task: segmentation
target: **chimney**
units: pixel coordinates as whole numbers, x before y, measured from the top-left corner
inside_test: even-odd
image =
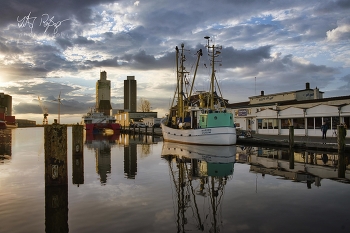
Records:
[[[264,91],[261,91],[261,96],[264,96]]]
[[[306,88],[307,90],[310,89],[310,83],[307,82],[306,84]]]

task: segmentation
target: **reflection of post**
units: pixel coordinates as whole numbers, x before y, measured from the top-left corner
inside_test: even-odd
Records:
[[[343,125],[338,125],[337,128],[337,132],[338,150],[338,178],[345,178],[346,165],[345,162],[345,130]]]
[[[45,189],[45,233],[69,233],[68,218],[68,184],[57,186],[46,186]]]
[[[45,186],[59,185],[63,185],[68,184],[67,167],[67,125],[53,124],[51,125],[45,125],[44,130],[44,138],[45,144],[44,142],[45,152]]]
[[[73,178],[73,184],[77,184],[79,187],[79,184],[84,184],[84,158],[83,147],[84,149],[83,142],[83,125],[73,125],[72,128],[72,167],[73,175],[72,180]]]
[[[292,146],[289,150],[290,154],[289,155],[289,169],[294,169],[294,160],[295,162],[294,157],[294,149]]]

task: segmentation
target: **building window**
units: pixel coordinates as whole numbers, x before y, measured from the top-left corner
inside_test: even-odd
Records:
[[[258,123],[258,129],[262,129],[262,119],[257,119]]]
[[[293,118],[293,125],[295,129],[305,129],[305,119],[303,118]]]
[[[289,129],[289,127],[291,120],[289,119],[281,119],[281,129]]]
[[[337,115],[336,117],[332,117],[332,128],[333,130],[337,130],[337,125],[341,124],[340,123],[339,117]]]
[[[350,117],[344,117],[344,122],[346,125],[348,129],[350,125]]]
[[[307,118],[307,129],[314,129],[314,118]]]
[[[315,129],[321,129],[322,123],[323,125],[322,118],[322,117],[315,117]]]

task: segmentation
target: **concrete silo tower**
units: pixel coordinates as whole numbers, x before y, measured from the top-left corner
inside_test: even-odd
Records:
[[[102,71],[101,73],[100,71],[100,78],[101,79],[96,82],[96,109],[98,112],[102,112],[106,115],[110,115],[111,109],[112,109],[111,104],[111,81],[107,79],[107,75],[106,71]]]

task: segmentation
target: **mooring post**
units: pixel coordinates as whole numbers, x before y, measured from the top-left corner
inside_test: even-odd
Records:
[[[67,160],[67,126],[54,123],[53,125],[44,125],[44,137],[45,159],[45,224],[46,232],[68,232],[68,183]]]
[[[83,131],[84,133],[83,125],[73,125],[72,128],[72,169],[73,173],[72,177],[73,181],[73,184],[77,184],[79,186],[80,184],[84,184],[84,154]]]
[[[44,125],[44,137],[45,159],[45,185],[47,186],[64,185],[68,184],[67,163],[67,126],[59,124],[54,124],[50,125]]]
[[[345,178],[346,165],[345,160],[345,129],[343,125],[338,125],[337,128],[337,134],[338,152],[338,178]]]

